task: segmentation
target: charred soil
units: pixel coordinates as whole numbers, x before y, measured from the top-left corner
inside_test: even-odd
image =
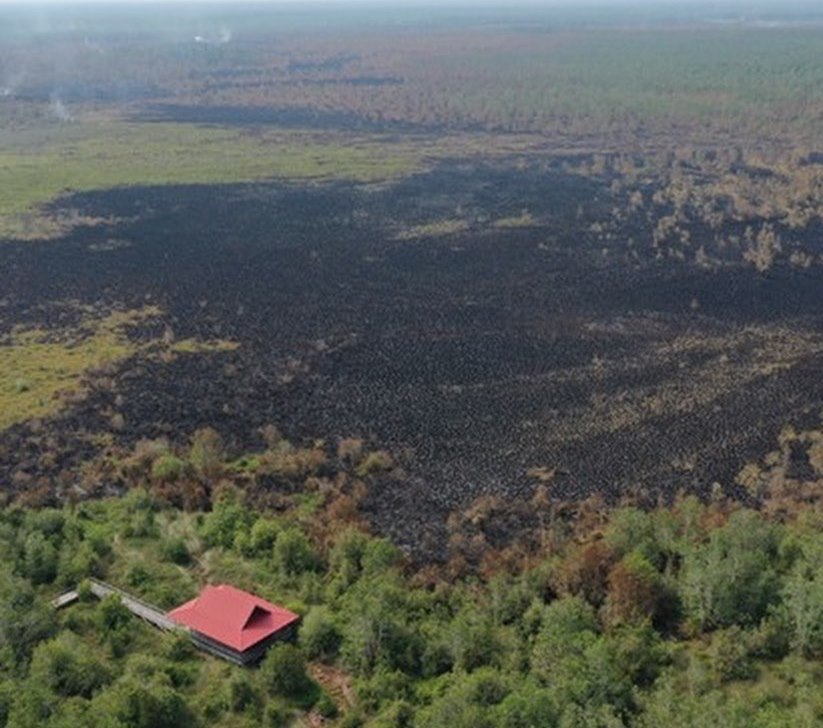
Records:
[[[214,426],[237,451],[258,445],[260,427],[274,423],[292,440],[360,435],[401,455],[408,478],[375,486],[367,504],[377,528],[411,545],[422,529],[435,529],[447,513],[487,494],[527,496],[536,484],[529,470],[549,473],[552,495],[566,499],[600,493],[611,499],[633,490],[670,496],[681,489],[706,495],[716,481],[733,494],[735,476],[747,461],[762,454],[787,422],[808,428],[823,405],[822,271],[779,266],[762,275],[750,267],[729,265],[710,269],[637,255],[624,241],[649,231],[629,230],[605,244],[590,228],[612,205],[608,187],[543,166],[451,165],[386,185],[317,184],[309,187],[274,184],[125,189],[72,197],[72,207],[118,223],[78,229],[59,241],[42,244],[6,242],[2,246],[0,326],[60,327],[78,304],[105,309],[158,306],[164,318],[139,335],[237,341],[236,350],[179,353],[165,358],[138,354],[88,382],[88,394],[47,421],[18,424],[0,433],[0,478],[11,489],[66,484],[106,437],[126,446],[146,437],[186,435],[199,427]]]

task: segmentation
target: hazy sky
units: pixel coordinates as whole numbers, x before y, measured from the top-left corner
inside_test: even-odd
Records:
[[[712,7],[737,6],[763,7],[767,6],[778,7],[786,5],[818,5],[812,0],[724,0],[240,0],[240,3],[282,4],[303,5],[322,4],[383,5],[387,6],[422,5],[430,6],[457,5],[468,7],[475,5],[508,7],[525,6],[565,7],[588,6],[608,6],[669,5]],[[107,4],[111,5],[134,4],[224,4],[231,5],[233,0],[0,0],[0,4],[26,6]]]
[[[152,5],[156,6],[171,5],[227,5],[257,4],[274,6],[287,4],[291,7],[329,5],[343,7],[347,5],[385,7],[426,7],[433,8],[450,7],[469,9],[473,7],[510,9],[523,8],[554,8],[641,7],[650,8],[659,7],[688,9],[699,8],[703,11],[734,9],[742,13],[762,11],[772,12],[781,11],[788,13],[794,11],[821,10],[820,0],[0,0],[0,6],[15,6],[34,9],[55,6],[109,5],[113,6],[138,5]]]

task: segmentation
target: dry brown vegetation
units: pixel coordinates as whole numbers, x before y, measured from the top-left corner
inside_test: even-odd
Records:
[[[566,165],[567,170],[604,180],[623,202],[614,207],[610,220],[599,224],[596,230],[604,244],[627,227],[636,226],[640,252],[657,258],[691,262],[706,268],[747,262],[763,273],[779,263],[806,269],[823,261],[819,238],[823,223],[823,165],[817,154],[795,150],[791,152],[735,147],[723,149],[678,148],[674,152],[646,155],[601,155]]]
[[[613,510],[598,496],[575,502],[552,496],[551,485],[539,484],[531,498],[480,497],[465,508],[453,512],[448,519],[448,560],[442,572],[422,571],[419,578],[429,582],[443,576],[450,578],[480,572],[486,579],[498,573],[526,568],[563,553],[548,585],[555,594],[583,595],[590,603],[603,607],[604,619],[615,625],[639,623],[646,618],[665,618],[667,596],[657,576],[639,561],[619,557],[627,545],[613,540],[615,536],[604,531]],[[819,428],[801,431],[786,426],[775,443],[775,448],[742,468],[736,480],[749,494],[749,505],[756,504],[773,523],[796,524],[816,524],[823,513],[823,431]],[[727,497],[720,489],[712,497],[694,525],[696,535],[722,526],[732,513],[744,507],[739,499]],[[654,508],[661,503],[642,494],[626,494],[621,503],[623,508]],[[686,513],[697,504],[693,497],[681,492],[669,504],[672,513]],[[642,548],[643,533],[626,533],[624,537],[641,539],[634,546]]]

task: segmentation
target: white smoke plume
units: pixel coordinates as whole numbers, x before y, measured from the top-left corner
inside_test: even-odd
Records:
[[[62,122],[70,122],[74,121],[74,117],[71,114],[66,106],[56,94],[52,94],[50,109],[53,116]]]
[[[194,36],[194,42],[199,44],[220,45],[224,45],[230,42],[233,38],[233,34],[230,28],[222,28],[216,36],[210,36],[198,35]]]
[[[88,38],[84,38],[84,47],[88,50],[99,55],[105,55],[105,50],[101,44],[92,41]]]
[[[18,74],[13,74],[4,78],[2,85],[0,85],[0,97],[8,98],[14,95],[19,87],[23,79],[23,74],[17,73]]]

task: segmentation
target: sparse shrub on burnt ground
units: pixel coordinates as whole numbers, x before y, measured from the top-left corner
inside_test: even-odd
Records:
[[[174,446],[166,439],[138,441],[130,452],[111,447],[104,456],[85,464],[84,471],[89,482],[104,477],[110,489],[127,494],[144,488],[161,503],[188,511],[202,511],[211,507],[225,510],[226,503],[245,503],[276,512],[296,514],[309,523],[307,529],[318,544],[325,544],[342,529],[351,527],[368,530],[363,504],[370,484],[387,477],[394,460],[386,451],[373,449],[363,440],[357,439],[356,457],[352,457],[351,438],[341,440],[344,446],[318,441],[300,447],[287,441],[271,426],[264,430],[269,447],[237,456],[226,448],[216,431],[207,428],[196,431],[186,445]],[[273,545],[262,528],[262,521],[245,537],[243,550],[255,554],[263,544]],[[34,506],[34,490],[26,490],[18,496],[19,503]],[[172,540],[167,544],[170,554],[181,553],[179,541]],[[215,526],[218,540],[220,528]],[[233,540],[235,527],[231,526]]]
[[[356,473],[361,477],[372,475],[390,470],[393,466],[394,462],[390,454],[382,450],[369,453],[359,462],[356,469]]]
[[[812,154],[765,151],[762,147],[744,148],[734,145],[725,149],[686,148],[663,154],[614,153],[567,161],[565,169],[608,183],[616,202],[607,219],[597,220],[591,228],[606,250],[615,253],[610,241],[629,232],[631,244],[625,253],[636,260],[650,259],[690,262],[708,270],[747,263],[763,274],[777,266],[807,269],[821,262],[819,189],[823,186],[823,167]]]
[[[604,617],[615,624],[632,623],[647,617],[662,626],[677,618],[677,608],[666,585],[652,574],[680,563],[662,544],[676,538],[696,538],[699,533],[720,528],[744,506],[739,499],[717,492],[705,507],[683,490],[666,502],[682,525],[653,526],[646,515],[662,502],[644,492],[624,496],[616,510],[596,495],[583,500],[565,500],[551,492],[551,478],[535,487],[532,496],[507,498],[482,496],[464,508],[453,511],[447,519],[442,575],[456,576],[479,573],[487,577],[508,570],[526,568],[562,550],[564,560],[553,569],[546,585],[553,593],[579,595],[603,610]],[[737,480],[749,490],[747,502],[778,523],[815,522],[823,505],[823,466],[818,458],[823,435],[819,426],[810,430],[784,429],[761,458],[743,467]],[[429,569],[420,575],[425,580],[436,580],[434,569]],[[548,476],[544,469],[532,475]],[[758,539],[764,544],[769,540],[763,535]],[[674,531],[685,528],[680,537]]]

